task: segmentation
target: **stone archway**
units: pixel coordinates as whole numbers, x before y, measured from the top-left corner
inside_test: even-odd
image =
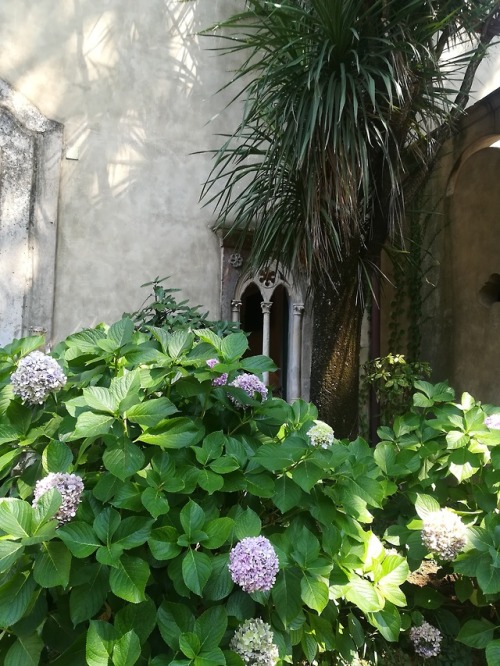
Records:
[[[0,80],[0,337],[0,347],[14,339],[32,333],[44,332],[49,340],[52,333],[57,223],[57,208],[63,138],[63,126],[58,122],[45,118],[38,109],[4,81]]]
[[[231,301],[232,321],[240,321],[242,302],[246,292],[250,289],[259,294],[258,303],[262,316],[261,345],[261,353],[267,356],[271,356],[271,348],[275,331],[272,330],[273,314],[278,308],[282,309],[280,322],[275,322],[281,331],[277,335],[286,334],[286,343],[287,357],[283,365],[286,370],[286,377],[282,377],[281,386],[286,386],[286,399],[290,401],[306,396],[306,392],[304,379],[306,362],[302,343],[304,323],[304,289],[284,271],[273,264],[255,273],[245,273],[241,275],[234,288],[234,295]],[[280,298],[280,290],[286,291],[286,298]],[[265,373],[264,379],[265,383],[269,383],[269,373]],[[310,315],[306,313],[306,319],[310,319]],[[286,306],[286,313],[282,308]],[[286,328],[283,320],[286,319]]]
[[[500,302],[496,290],[496,276],[500,274],[500,243],[498,229],[500,149],[492,146],[500,140],[500,88],[471,107],[462,119],[456,134],[444,145],[428,186],[425,199],[428,245],[428,252],[425,260],[426,280],[423,302],[422,346],[425,360],[430,361],[435,380],[448,379],[457,391],[469,391],[478,399],[497,403],[500,389],[496,360],[500,357]]]

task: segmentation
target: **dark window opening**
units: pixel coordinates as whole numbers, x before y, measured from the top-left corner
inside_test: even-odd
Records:
[[[287,393],[289,322],[289,300],[287,290],[280,284],[275,290],[271,299],[272,303],[270,314],[270,336],[269,355],[278,367],[277,371],[269,373],[269,385],[274,395],[286,399]],[[245,290],[241,298],[242,303],[240,313],[240,320],[242,329],[249,334],[249,349],[246,355],[250,356],[263,354],[263,315],[261,305],[263,298],[257,286],[252,283]]]
[[[246,289],[241,298],[242,303],[241,307],[240,316],[241,326],[244,331],[249,334],[248,340],[249,342],[249,349],[245,355],[250,356],[262,354],[263,330],[263,315],[261,305],[263,299],[258,287],[254,284],[250,284]]]
[[[273,305],[271,311],[270,356],[278,367],[277,371],[270,373],[270,377],[269,381],[275,395],[287,399],[288,353],[289,327],[289,301],[287,292],[283,285],[279,285],[274,291],[272,299]]]

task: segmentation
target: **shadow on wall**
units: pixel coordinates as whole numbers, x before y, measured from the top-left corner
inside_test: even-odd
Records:
[[[108,0],[102,3],[75,0],[56,10],[49,0],[43,0],[35,6],[28,0],[18,0],[15,9],[1,8],[0,17],[7,40],[3,40],[7,55],[0,57],[0,73],[41,108],[45,114],[65,124],[65,147],[60,194],[55,319],[55,338],[59,338],[76,329],[99,320],[110,320],[135,307],[141,298],[139,285],[154,275],[170,273],[177,286],[182,286],[187,296],[213,309],[218,306],[218,242],[209,229],[208,211],[202,211],[198,201],[201,185],[208,173],[210,157],[190,154],[214,146],[214,134],[222,131],[228,120],[216,115],[230,98],[213,94],[228,81],[214,54],[203,49],[197,33],[213,23],[234,4],[230,1],[205,3],[152,0],[146,10],[134,0]]]

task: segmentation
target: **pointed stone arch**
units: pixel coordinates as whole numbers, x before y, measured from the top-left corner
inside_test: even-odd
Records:
[[[4,346],[14,338],[43,331],[49,341],[52,333],[57,227],[57,215],[63,134],[63,126],[58,122],[48,119],[30,102],[0,78],[0,319],[2,323],[0,330],[0,346]]]
[[[271,348],[271,319],[275,296],[282,287],[286,296],[286,339],[287,357],[284,365],[286,374],[283,383],[286,387],[286,399],[291,400],[307,397],[305,370],[307,363],[307,355],[303,351],[304,319],[310,319],[310,314],[306,312],[305,304],[306,300],[306,288],[289,273],[274,263],[254,273],[243,272],[236,283],[231,301],[231,319],[236,322],[240,321],[243,299],[246,291],[254,284],[262,299],[260,303],[262,314],[262,348],[260,353],[269,356]],[[267,385],[269,381],[269,373],[265,373],[264,380]]]

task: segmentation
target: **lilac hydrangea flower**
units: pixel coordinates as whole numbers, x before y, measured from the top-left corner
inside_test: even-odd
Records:
[[[60,367],[56,360],[40,351],[34,351],[21,359],[18,364],[16,371],[11,375],[11,381],[14,394],[20,397],[25,403],[34,404],[42,404],[51,392],[58,390],[64,386],[66,382],[66,377]]]
[[[278,649],[273,640],[274,638],[270,625],[259,618],[246,620],[235,633],[230,643],[230,648],[240,656],[244,663],[248,666],[274,666],[279,658],[279,654]]]
[[[36,506],[43,494],[54,488],[58,490],[61,495],[62,501],[57,513],[55,517],[61,525],[71,520],[76,514],[77,509],[81,499],[81,495],[84,489],[84,485],[81,478],[75,474],[61,473],[50,473],[36,483],[34,491],[33,506]]]
[[[314,420],[315,425],[308,430],[308,435],[312,446],[319,447],[327,449],[331,446],[334,440],[334,430],[326,423],[319,420]]]
[[[228,374],[224,372],[219,377],[212,379],[212,386],[217,387],[224,386],[227,382]],[[220,362],[214,358],[206,361],[206,363],[211,369]]]
[[[484,425],[491,429],[500,429],[500,414],[493,414],[491,415],[486,417],[484,421]]]
[[[458,553],[462,551],[466,544],[467,529],[458,515],[448,508],[445,508],[438,511],[430,513],[424,518],[421,536],[423,543],[428,550],[444,560],[454,560]]]
[[[247,373],[244,373],[237,376],[229,385],[240,388],[251,398],[255,398],[256,393],[260,394],[263,400],[267,399],[268,394],[268,390],[262,381],[255,375]],[[231,400],[237,407],[245,409],[247,405],[242,405],[237,399],[232,396],[229,396]]]
[[[439,655],[442,636],[441,632],[435,627],[424,621],[420,627],[413,627],[410,631],[410,638],[413,643],[415,652],[419,655],[426,659],[432,657]]]
[[[279,568],[279,562],[275,550],[267,538],[261,537],[247,537],[241,540],[230,552],[228,567],[233,581],[241,587],[245,592],[266,591],[271,589],[274,585]]]

